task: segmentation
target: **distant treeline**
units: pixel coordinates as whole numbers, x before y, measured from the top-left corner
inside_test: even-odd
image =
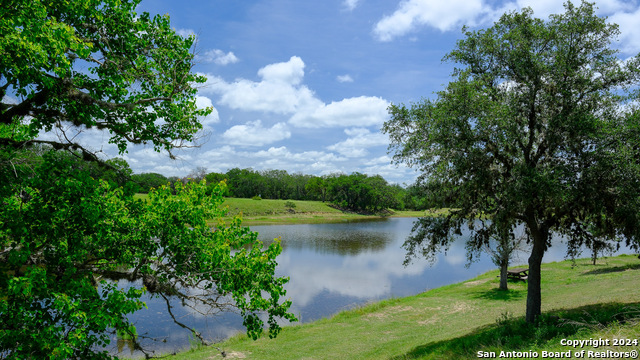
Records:
[[[410,209],[421,210],[426,208],[420,201],[421,197],[416,188],[412,186],[405,188],[396,184],[390,184],[380,175],[371,176],[356,172],[349,174],[338,173],[322,176],[307,175],[300,173],[289,173],[284,170],[268,170],[258,171],[251,169],[243,169],[235,168],[224,173],[208,172],[202,168],[198,168],[184,178],[172,177],[168,178],[156,173],[145,173],[132,175],[131,180],[138,185],[137,192],[148,192],[150,188],[178,181],[200,181],[204,178],[211,187],[223,180],[227,185],[227,191],[225,195],[231,197],[294,200],[312,200],[329,202],[342,209],[361,212],[379,212],[389,208],[399,210]]]
[[[350,174],[336,173],[323,176],[308,175],[300,173],[289,173],[284,170],[258,170],[233,168],[225,173],[207,172],[205,168],[199,167],[184,177],[167,177],[158,173],[149,173],[133,174],[127,162],[119,157],[105,161],[107,166],[102,166],[96,163],[76,161],[78,167],[82,168],[95,178],[101,178],[116,186],[120,186],[130,193],[147,193],[152,189],[168,184],[172,187],[177,181],[185,182],[206,180],[211,190],[218,182],[225,181],[227,188],[225,196],[243,198],[295,200],[312,200],[328,202],[342,209],[360,212],[376,213],[390,208],[398,210],[423,210],[429,207],[424,201],[424,194],[416,186],[403,187],[396,184],[390,184],[380,175],[372,176],[356,172]],[[58,156],[74,158],[63,153]]]

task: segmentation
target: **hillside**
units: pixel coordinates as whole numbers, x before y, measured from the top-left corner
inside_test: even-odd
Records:
[[[305,223],[323,223],[332,222],[353,221],[384,216],[405,216],[414,217],[423,216],[426,212],[418,211],[390,211],[382,215],[365,215],[349,212],[342,211],[331,206],[328,202],[312,201],[286,200],[275,200],[267,199],[257,200],[241,198],[225,198],[223,205],[229,208],[228,216],[234,216],[241,213],[244,225],[284,224]],[[288,202],[295,205],[293,208],[286,206]]]

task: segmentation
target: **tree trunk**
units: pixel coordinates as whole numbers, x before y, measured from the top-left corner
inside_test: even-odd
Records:
[[[507,283],[508,277],[507,273],[508,269],[508,262],[503,260],[502,262],[501,260],[500,277],[500,282],[499,289],[502,290],[508,290],[508,285]]]
[[[541,269],[542,259],[545,252],[548,235],[548,230],[540,229],[535,226],[535,228],[529,227],[533,240],[533,247],[528,261],[529,265],[527,301],[526,310],[526,321],[529,323],[534,323],[536,319],[541,313]]]

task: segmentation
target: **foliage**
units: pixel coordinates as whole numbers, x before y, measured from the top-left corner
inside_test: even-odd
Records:
[[[326,201],[328,194],[327,195],[328,188],[327,180],[323,177],[312,177],[305,185],[305,189],[311,196],[324,202]]]
[[[333,203],[342,208],[354,211],[369,212],[377,212],[392,207],[399,207],[394,195],[394,191],[380,175],[370,176],[356,172],[349,175],[342,174],[331,176],[326,178],[328,197]]]
[[[135,340],[138,336],[137,330],[135,326],[131,325],[125,329],[120,330],[116,331],[117,337],[119,339],[131,341],[131,340]]]
[[[415,183],[410,185],[402,192],[403,196],[402,200],[406,208],[417,210],[440,209],[451,208],[451,202],[446,200],[436,201],[430,194],[438,189],[432,189],[418,179]]]
[[[258,195],[265,199],[281,199],[310,200],[305,185],[311,176],[299,174],[290,174],[283,170],[277,170],[255,171],[251,169],[243,169],[235,168],[228,171],[225,176],[230,189],[230,195],[236,197],[249,198]],[[216,175],[217,178],[221,176]]]
[[[48,156],[58,157],[60,161],[64,162],[73,169],[80,171],[86,171],[90,177],[97,179],[101,179],[109,183],[112,188],[121,187],[125,193],[132,194],[138,191],[139,187],[132,179],[132,171],[126,161],[121,158],[117,158],[108,159],[103,162],[87,161],[83,161],[81,152],[77,151],[63,152],[52,153]],[[45,149],[49,148],[46,144],[42,147]]]
[[[212,179],[225,179],[229,186],[229,195],[234,197],[251,198],[258,195],[262,198],[270,199],[316,200],[329,201],[346,210],[365,212],[377,212],[388,208],[405,209],[403,198],[406,190],[397,185],[389,185],[380,175],[370,176],[365,174],[355,173],[350,175],[336,174],[321,177],[301,174],[290,174],[283,170],[255,171],[251,169],[243,169],[233,168],[225,174],[210,173]]]
[[[158,188],[163,185],[168,185],[169,181],[164,175],[156,173],[143,173],[131,175],[131,181],[137,185],[137,192],[142,193],[147,193],[154,188]]]
[[[74,141],[75,133],[92,128],[107,130],[111,135],[109,142],[117,145],[122,153],[128,143],[153,144],[155,149],[171,150],[195,139],[194,135],[201,126],[197,117],[207,115],[212,109],[197,109],[195,103],[196,90],[192,85],[204,82],[206,78],[191,73],[193,55],[190,51],[195,37],[182,38],[171,28],[168,15],[151,17],[148,13],[137,14],[133,11],[140,0],[122,1],[118,0],[62,1],[57,2],[10,0],[0,8],[0,31],[4,36],[0,40],[0,123],[8,126],[13,134],[0,137],[0,144],[16,148],[35,143],[46,143],[58,148],[79,149],[85,158],[97,160],[95,154]],[[63,142],[35,139],[41,131],[50,131],[55,128],[62,134]],[[24,122],[28,125],[24,133],[18,125]]]
[[[3,192],[2,201],[0,242],[2,246],[0,278],[0,313],[12,315],[3,317],[3,330],[0,334],[0,351],[9,357],[48,357],[62,359],[73,357],[107,357],[103,354],[92,354],[91,344],[103,345],[108,343],[107,328],[123,329],[126,324],[123,315],[140,309],[143,305],[138,299],[143,291],[132,289],[126,292],[104,282],[99,290],[91,268],[112,249],[106,245],[113,237],[96,237],[102,231],[110,231],[115,236],[133,230],[127,220],[118,218],[124,206],[121,200],[122,192],[111,192],[107,183],[98,183],[90,178],[87,171],[66,170],[65,177],[58,178],[61,169],[70,169],[69,162],[46,154],[45,161],[34,168],[41,176],[28,178],[19,184],[11,183],[25,196],[17,197],[14,191]]]
[[[578,247],[596,236],[608,240],[623,235],[632,245],[637,246],[640,221],[639,115],[634,102],[639,76],[640,56],[620,62],[610,45],[619,32],[616,26],[595,15],[593,4],[583,3],[577,7],[567,2],[564,14],[553,15],[546,21],[534,18],[530,9],[505,14],[492,27],[477,31],[466,31],[465,36],[445,58],[462,66],[454,70],[453,79],[435,100],[425,100],[410,106],[394,105],[390,107],[391,120],[385,123],[383,131],[390,135],[395,161],[418,168],[422,173],[419,181],[426,190],[427,202],[449,204],[456,209],[446,218],[423,218],[415,225],[413,234],[405,243],[409,258],[418,255],[429,256],[447,247],[464,224],[470,224],[473,232],[467,248],[478,249],[506,229],[511,232],[520,223],[524,224],[528,239],[533,244],[529,265],[527,319],[530,323],[541,313],[540,264],[554,232],[568,236],[571,246]],[[475,218],[490,215],[492,222],[473,229]]]
[[[204,179],[206,180],[208,188],[208,192],[210,193],[214,186],[218,184],[223,181],[224,181],[225,185],[227,185],[227,178],[225,174],[217,173],[214,172],[206,174],[206,175]],[[229,191],[228,186],[225,186],[225,191],[222,196],[228,197],[229,195]]]
[[[126,291],[116,285],[118,280],[142,281],[146,291],[166,299],[177,297],[187,306],[204,313],[214,313],[228,307],[240,309],[249,336],[256,338],[263,332],[263,322],[257,314],[267,312],[270,336],[274,336],[281,330],[275,318],[296,319],[287,310],[291,301],[282,301],[286,279],[274,277],[276,257],[282,250],[277,241],[264,250],[255,233],[242,226],[238,217],[227,227],[221,219],[222,188],[218,187],[212,196],[206,196],[204,183],[176,184],[176,196],[165,186],[150,192],[147,201],[136,200],[104,181],[91,178],[88,172],[72,168],[73,160],[48,152],[29,178],[15,184],[28,197],[17,197],[12,193],[4,193],[0,201],[4,204],[0,215],[2,252],[0,256],[0,313],[12,315],[3,317],[3,330],[0,334],[0,353],[13,358],[29,357],[44,358],[108,358],[107,354],[94,347],[109,343],[109,329],[127,333],[131,326],[123,316],[145,307],[139,298],[143,291],[132,288]],[[220,220],[214,230],[206,223],[209,219]]]
[[[270,336],[278,334],[277,318],[295,319],[287,310],[291,302],[281,300],[285,278],[274,278],[275,260],[281,249],[277,242],[263,250],[256,234],[240,226],[239,218],[226,225],[221,221],[212,230],[205,220],[220,219],[221,187],[212,188],[207,196],[205,183],[174,183],[172,189],[162,185],[150,193],[148,202],[134,200],[128,177],[132,174],[124,159],[101,160],[94,151],[76,141],[84,131],[107,132],[122,155],[130,144],[148,144],[171,155],[175,148],[193,146],[202,127],[198,120],[213,110],[196,108],[196,87],[207,79],[192,72],[194,36],[182,37],[173,30],[168,17],[134,12],[140,0],[91,0],[43,1],[7,0],[0,9],[0,255],[0,356],[10,358],[110,358],[99,347],[109,342],[109,331],[126,331],[130,325],[124,316],[145,307],[139,299],[144,290],[123,290],[117,286],[117,280],[142,281],[146,291],[166,299],[176,297],[195,310],[215,312],[229,305],[239,309],[250,337],[256,338],[262,333],[263,321],[258,315],[267,312]],[[55,130],[60,140],[46,140],[49,136]],[[195,286],[195,293],[183,290]]]
[[[284,204],[285,208],[286,208],[290,210],[294,210],[297,206],[295,202],[288,200],[287,202],[286,200]]]

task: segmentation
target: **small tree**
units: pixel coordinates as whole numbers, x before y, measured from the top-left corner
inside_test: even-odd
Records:
[[[513,227],[504,226],[494,228],[499,232],[490,238],[490,242],[484,246],[484,251],[489,254],[494,264],[499,267],[500,272],[499,290],[508,290],[508,268],[515,252],[523,250],[522,245],[525,239],[521,236],[517,236],[514,231]]]
[[[597,259],[604,253],[611,253],[619,249],[620,245],[620,241],[613,241],[615,242],[608,241],[608,239],[597,236],[593,236],[586,239],[583,243],[585,247],[591,250],[591,255],[592,265],[597,265]],[[582,254],[582,248],[573,246],[569,250],[569,256],[573,261]]]
[[[596,265],[598,256],[605,252],[612,252],[616,249],[614,245],[601,239],[595,237],[589,240],[591,241],[586,245],[592,250],[591,260],[592,258],[592,265]]]
[[[203,180],[207,175],[207,168],[205,167],[199,166],[194,169],[187,175],[187,179],[191,180],[192,181],[199,182]]]
[[[541,312],[541,263],[554,232],[570,238],[570,247],[578,247],[596,235],[607,241],[621,235],[636,247],[640,232],[640,163],[639,115],[634,104],[635,93],[627,90],[638,85],[640,56],[622,62],[610,46],[618,33],[618,28],[595,15],[593,4],[583,2],[578,8],[569,2],[565,6],[565,13],[551,16],[548,21],[534,18],[530,9],[504,14],[492,27],[477,31],[465,31],[465,36],[445,58],[461,65],[452,72],[454,78],[435,100],[425,100],[410,107],[392,105],[389,109],[391,117],[382,130],[390,135],[395,162],[417,167],[422,173],[418,181],[430,190],[428,202],[448,204],[453,208],[448,217],[419,219],[412,235],[404,244],[409,256],[433,254],[448,246],[464,224],[471,223],[480,215],[500,219],[489,225],[490,231],[475,231],[469,240],[474,248],[486,243],[490,236],[501,233],[500,226],[522,222],[532,245],[530,256],[526,316],[527,322],[534,322]]]
[[[292,213],[295,212],[295,209],[297,206],[295,202],[288,200],[284,203],[285,208],[287,208],[287,211],[292,212]]]

